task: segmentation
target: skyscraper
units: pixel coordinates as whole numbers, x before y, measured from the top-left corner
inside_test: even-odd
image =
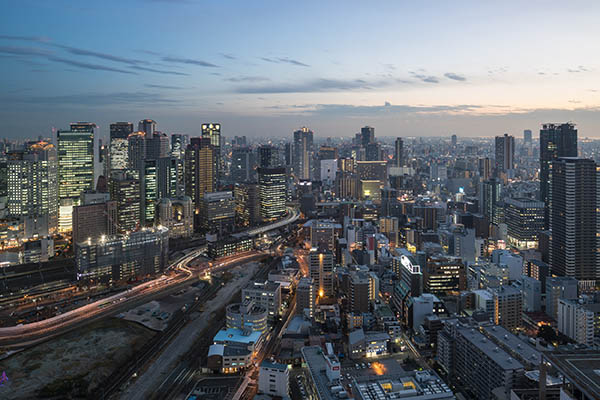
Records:
[[[306,180],[311,179],[313,148],[313,132],[306,127],[302,127],[302,128],[294,132],[293,155],[293,167],[296,178]]]
[[[149,159],[143,161],[143,166],[140,170],[141,210],[140,214],[142,225],[151,225],[155,219],[155,213],[159,198],[158,188],[159,164],[158,160],[153,159]]]
[[[497,179],[493,178],[482,182],[480,188],[480,213],[487,217],[489,223],[497,223],[499,214],[498,205],[502,198],[502,183]]]
[[[166,134],[156,131],[152,134],[145,134],[146,142],[146,159],[157,159],[167,157],[169,156],[170,150],[169,139]]]
[[[184,158],[185,149],[189,141],[189,136],[184,134],[179,134],[175,133],[171,135],[171,156],[178,158]]]
[[[109,148],[110,170],[121,170],[127,168],[128,164],[128,138],[131,133],[133,133],[133,124],[129,122],[117,122],[110,125],[110,141]]]
[[[255,179],[255,173],[254,169],[255,165],[255,155],[251,148],[247,147],[237,147],[232,150],[231,171],[231,179],[235,182],[248,182]]]
[[[218,181],[220,173],[223,169],[222,161],[221,156],[221,125],[218,123],[207,123],[201,125],[201,132],[202,138],[209,139],[212,146],[214,150],[215,156],[215,161],[217,166],[216,171],[216,180]]]
[[[59,197],[61,200],[66,199],[72,199],[75,205],[79,205],[79,199],[82,193],[87,190],[93,190],[94,186],[94,130],[97,125],[90,123],[81,123],[71,124],[71,128],[69,131],[59,130],[57,134],[58,144],[59,180]]]
[[[205,193],[216,191],[217,174],[216,151],[210,141],[210,138],[192,138],[190,143],[186,149],[185,158],[185,194],[191,198],[194,206],[196,215],[200,213],[201,201]]]
[[[375,139],[374,128],[369,126],[366,126],[361,128],[361,135],[360,133],[362,147],[366,148],[370,143],[374,143]]]
[[[138,122],[138,131],[144,132],[145,133],[151,137],[154,133],[156,129],[156,123],[154,120],[150,119],[145,119]]]
[[[527,129],[523,131],[524,135],[524,140],[525,144],[531,144],[532,140],[532,131],[528,129]]]
[[[310,275],[317,287],[317,292],[319,297],[334,297],[334,255],[330,250],[323,248],[318,249],[314,248],[309,252],[309,261]]]
[[[263,145],[258,148],[258,166],[265,168],[276,167],[280,165],[279,158],[279,152],[277,148],[271,145]]]
[[[546,204],[545,221],[545,228],[549,230],[549,211],[548,202],[550,179],[549,172],[551,162],[560,157],[577,157],[577,131],[574,124],[570,123],[556,124],[548,123],[542,125],[540,132],[540,199]]]
[[[146,134],[142,130],[137,132],[131,133],[128,137],[128,168],[134,171],[138,171],[143,166],[143,162],[146,158]]]
[[[550,227],[552,234],[550,254],[550,263],[552,275],[573,277],[581,281],[594,281],[600,278],[599,258],[598,249],[599,240],[597,236],[598,229],[597,220],[598,199],[597,192],[598,167],[593,160],[574,157],[565,157],[552,161],[550,172],[549,202],[550,210]],[[586,283],[580,282],[582,286]]]
[[[117,202],[117,228],[120,233],[124,233],[135,230],[140,222],[141,204],[140,196],[141,192],[139,179],[131,173],[123,170],[112,172],[109,184],[109,188],[110,198]]]
[[[500,176],[500,173],[506,173],[510,178],[514,167],[514,137],[507,134],[502,135],[504,136],[496,136],[495,141],[495,164],[497,176]]]
[[[260,201],[260,210],[261,218],[265,221],[272,221],[284,216],[286,211],[286,199],[287,195],[286,180],[286,171],[284,167],[277,167],[273,168],[258,168],[259,195]]]
[[[403,144],[403,140],[401,137],[397,137],[395,141],[395,146],[394,157],[395,163],[397,167],[402,167],[404,164]]]
[[[21,218],[38,218],[43,226],[42,232],[46,234],[54,234],[58,228],[58,161],[56,148],[52,144],[45,142],[27,143],[25,150],[15,150],[7,152],[6,170],[7,176],[7,206],[9,216]]]

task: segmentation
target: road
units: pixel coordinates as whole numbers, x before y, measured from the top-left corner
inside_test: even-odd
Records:
[[[82,306],[78,308],[44,320],[11,327],[0,327],[0,346],[8,348],[21,347],[35,344],[66,332],[87,322],[93,321],[106,316],[113,315],[167,294],[174,290],[186,286],[196,278],[195,272],[199,273],[209,268],[208,264],[202,264],[199,271],[192,271],[187,266],[202,253],[203,247],[193,249],[168,268],[179,272],[173,277],[163,276],[138,285],[124,293],[117,294]],[[294,222],[298,219],[300,214],[296,209],[288,208],[288,215],[285,219],[263,227],[246,231],[253,235],[275,229]],[[222,265],[215,265],[211,270],[218,269],[224,265],[229,265],[228,260],[218,260]]]

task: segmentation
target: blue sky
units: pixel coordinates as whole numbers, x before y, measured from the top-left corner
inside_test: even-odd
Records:
[[[224,135],[273,136],[289,135],[298,125],[308,125],[320,136],[350,136],[365,124],[374,125],[378,136],[436,136],[456,133],[461,136],[490,136],[506,132],[521,136],[522,129],[537,129],[542,122],[570,120],[578,123],[581,137],[600,136],[598,109],[600,97],[600,27],[597,23],[600,5],[596,2],[523,2],[305,1],[301,2],[177,0],[66,1],[0,0],[0,116],[6,137],[25,137],[50,134],[52,127],[63,128],[76,119],[98,122],[104,134],[112,121],[154,118],[162,131],[198,134],[200,123],[214,120],[223,123]]]

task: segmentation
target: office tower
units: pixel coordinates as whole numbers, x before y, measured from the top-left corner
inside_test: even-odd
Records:
[[[532,131],[528,129],[527,129],[523,131],[524,136],[524,140],[525,144],[531,144],[532,142]]]
[[[139,121],[138,126],[138,131],[143,132],[148,136],[151,137],[154,133],[156,129],[156,122],[150,119],[146,119],[144,120]]]
[[[500,176],[501,173],[506,173],[510,178],[514,167],[514,137],[507,134],[502,135],[504,136],[496,136],[495,141],[495,165],[497,176]]]
[[[305,315],[312,319],[314,313],[317,293],[315,289],[313,279],[306,277],[304,277],[299,280],[296,290],[296,314]]]
[[[542,284],[539,280],[534,278],[526,276],[521,276],[521,291],[523,295],[523,310],[527,312],[541,312],[541,306]]]
[[[93,279],[105,282],[116,281],[123,281],[135,278],[140,278],[161,273],[168,265],[169,242],[167,228],[154,228],[135,232],[125,235],[117,235],[104,238],[94,242],[90,241],[81,242],[77,247],[75,259],[78,279]]]
[[[360,180],[375,180],[380,181],[383,186],[387,181],[388,174],[387,169],[387,161],[357,161],[355,164],[356,174]]]
[[[507,234],[509,243],[519,249],[538,248],[538,233],[544,230],[544,203],[538,200],[523,198],[510,198],[505,200],[504,205],[505,220],[507,225]]]
[[[287,189],[286,184],[286,169],[283,167],[275,168],[259,168],[258,171],[259,196],[260,200],[260,214],[263,221],[272,221],[280,218],[284,216],[286,212]]]
[[[489,180],[492,176],[491,160],[489,158],[485,157],[486,158],[479,158],[478,161],[478,169],[480,177],[483,180]]]
[[[155,225],[166,227],[168,230],[169,238],[185,238],[190,237],[193,233],[193,226],[194,214],[191,199],[187,196],[181,196],[183,197],[167,198],[163,198],[159,201],[155,217],[156,217]]]
[[[262,281],[257,281],[249,282],[242,290],[242,297],[241,295],[242,302],[247,301],[253,301],[254,303],[263,307],[267,310],[269,320],[273,321],[280,315],[282,306],[281,301],[281,285],[277,282],[271,282],[267,280]]]
[[[156,207],[159,199],[158,187],[159,171],[158,160],[148,159],[150,160],[144,160],[143,165],[139,170],[140,182],[140,208],[141,224],[145,226],[154,224]]]
[[[508,330],[516,329],[522,325],[522,318],[523,300],[521,291],[515,287],[503,285],[493,289],[488,289],[493,293],[494,309],[494,315],[493,319],[495,324],[503,326]]]
[[[529,277],[533,278],[541,282],[541,287],[542,293],[547,293],[545,292],[546,286],[546,280],[549,275],[550,268],[548,264],[540,260],[532,259],[524,262],[523,267],[523,275]]]
[[[285,143],[284,148],[284,158],[285,166],[288,167],[292,166],[293,154],[293,147],[291,143]]]
[[[451,145],[454,147],[456,147],[457,143],[457,135],[455,134],[454,133],[451,137]]]
[[[365,155],[366,161],[378,161],[382,159],[381,150],[379,143],[375,142],[367,144],[367,145],[365,149]]]
[[[597,234],[598,230],[597,221],[598,198],[597,191],[597,166],[593,160],[573,157],[555,159],[551,164],[550,177],[549,204],[551,208],[550,217],[550,227],[552,235],[549,264],[553,275],[574,277],[580,281],[593,281],[600,278],[598,246],[599,240]]]
[[[549,201],[550,169],[551,162],[560,157],[577,157],[577,131],[574,124],[570,123],[556,124],[549,123],[543,124],[540,133],[540,199],[546,204],[545,221],[545,229],[550,229]]]
[[[303,127],[294,132],[293,153],[293,168],[297,179],[304,180],[310,180],[311,176],[313,151],[313,132],[306,127]]]
[[[40,236],[57,233],[58,227],[58,207],[59,203],[58,186],[58,158],[55,146],[46,142],[27,143],[25,150],[9,150],[6,154],[6,166],[3,170],[6,174],[6,198],[8,215],[24,220],[31,219],[39,220],[41,226]]]
[[[192,200],[197,215],[200,212],[201,200],[205,193],[214,192],[216,189],[217,179],[216,150],[211,144],[209,138],[192,138],[190,143],[186,149],[185,158],[185,192]]]
[[[110,139],[109,150],[110,170],[120,170],[128,168],[128,136],[133,133],[133,124],[129,122],[117,122],[110,125]]]
[[[112,172],[109,184],[109,188],[110,198],[117,202],[117,228],[120,233],[126,233],[135,230],[140,225],[141,201],[141,194],[139,177],[133,173],[122,170]]]
[[[337,147],[327,146],[322,146],[319,148],[318,155],[318,159],[321,160],[336,160],[339,158],[338,151]]]
[[[260,212],[259,185],[254,183],[236,183],[234,187],[235,210],[236,216],[236,223],[240,226],[248,226],[256,224],[261,221]]]
[[[372,282],[368,273],[361,271],[352,271],[350,278],[350,310],[355,313],[366,313],[370,311],[370,305],[371,289]]]
[[[58,165],[59,199],[60,203],[59,212],[59,219],[63,221],[58,223],[63,227],[59,230],[66,231],[72,230],[72,207],[79,204],[79,199],[82,193],[87,190],[93,190],[94,186],[94,134],[95,124],[82,122],[72,124],[69,131],[60,130],[57,132],[58,152]]]
[[[310,276],[316,286],[318,295],[320,298],[325,297],[331,298],[334,294],[334,256],[331,250],[324,248],[318,248],[320,249],[312,248],[308,256]]]
[[[146,135],[142,130],[137,132],[131,133],[128,137],[128,169],[138,172],[142,166],[147,154],[146,147],[147,146]]]
[[[498,204],[502,198],[502,184],[500,180],[495,178],[489,180],[483,181],[480,186],[480,201],[479,205],[481,214],[482,214],[487,218],[489,223],[496,223],[499,219],[499,210]]]
[[[354,173],[339,171],[336,173],[335,184],[335,193],[338,199],[354,199],[358,198],[358,178]]]
[[[232,191],[223,191],[219,192],[205,193],[202,200],[199,217],[200,217],[199,226],[206,231],[219,232],[219,233],[232,231],[235,220],[235,203]]]
[[[232,150],[231,170],[230,171],[232,182],[247,182],[255,180],[255,155],[251,148],[247,147],[237,147]]]
[[[313,248],[321,248],[323,247],[334,252],[337,236],[338,236],[336,231],[341,231],[342,227],[334,221],[316,220],[312,220],[310,228],[310,243]]]
[[[420,265],[416,264],[412,254],[406,249],[401,248],[396,250],[400,255],[392,258],[392,269],[398,280],[403,283],[409,297],[419,297],[423,292],[423,288],[424,280]]]
[[[403,138],[399,137],[395,139],[395,144],[394,159],[396,167],[400,167],[404,166],[404,156],[403,151],[404,153]]]
[[[361,137],[361,144],[363,148],[367,148],[367,145],[375,142],[375,138],[374,129],[373,127],[366,126],[361,128],[360,139]]]
[[[98,160],[100,164],[101,170],[100,174],[97,176],[99,180],[100,176],[105,177],[109,176],[110,172],[110,162],[109,145],[105,145],[102,141],[102,139],[98,139]]]
[[[578,283],[576,279],[572,277],[566,277],[563,276],[559,277],[548,277],[546,280],[546,314],[556,320],[557,320],[558,316],[559,299],[575,300],[578,299]]]
[[[184,160],[173,156],[159,159],[159,193],[161,197],[169,197],[174,198],[183,196],[185,193],[185,165]],[[163,179],[167,179],[167,183],[163,183]]]
[[[183,158],[185,153],[185,149],[189,142],[189,136],[184,134],[177,134],[175,133],[171,135],[171,156],[178,158]]]
[[[236,147],[243,147],[247,146],[247,140],[246,136],[234,136],[234,138],[232,140],[232,146]]]
[[[146,143],[146,154],[145,159],[157,159],[167,157],[170,155],[170,150],[169,139],[167,135],[161,132],[156,131],[152,135],[148,134],[145,135]]]
[[[466,269],[461,259],[453,257],[447,257],[439,255],[435,255],[428,258],[425,268],[423,272],[424,288],[424,292],[439,295],[448,295],[452,293],[458,293],[467,289]]]
[[[262,145],[257,149],[258,157],[258,167],[266,168],[277,167],[280,165],[279,156],[279,150],[275,147],[271,145]]]
[[[586,345],[590,347],[594,345],[595,334],[598,324],[600,307],[598,303],[594,304],[581,304],[575,300],[559,299],[558,307],[557,326],[557,330],[573,340],[577,343]]]
[[[98,240],[103,236],[111,236],[117,234],[118,215],[117,208],[117,202],[111,200],[98,203],[85,204],[74,207],[72,216],[73,234],[73,244],[78,244],[89,239],[94,242]]]
[[[216,180],[218,181],[220,174],[224,167],[223,162],[221,155],[221,125],[218,123],[206,123],[201,125],[201,132],[202,138],[208,139],[214,150],[216,167]]]

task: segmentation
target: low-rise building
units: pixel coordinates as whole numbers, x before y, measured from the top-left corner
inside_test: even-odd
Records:
[[[263,361],[260,366],[258,386],[259,392],[272,396],[275,396],[285,398],[289,397],[289,371],[287,365],[283,364],[275,363],[268,361]]]
[[[250,282],[247,286],[242,289],[242,301],[252,301],[257,305],[259,305],[267,309],[269,319],[273,320],[279,316],[281,312],[281,287],[279,283],[265,281],[261,282]]]

